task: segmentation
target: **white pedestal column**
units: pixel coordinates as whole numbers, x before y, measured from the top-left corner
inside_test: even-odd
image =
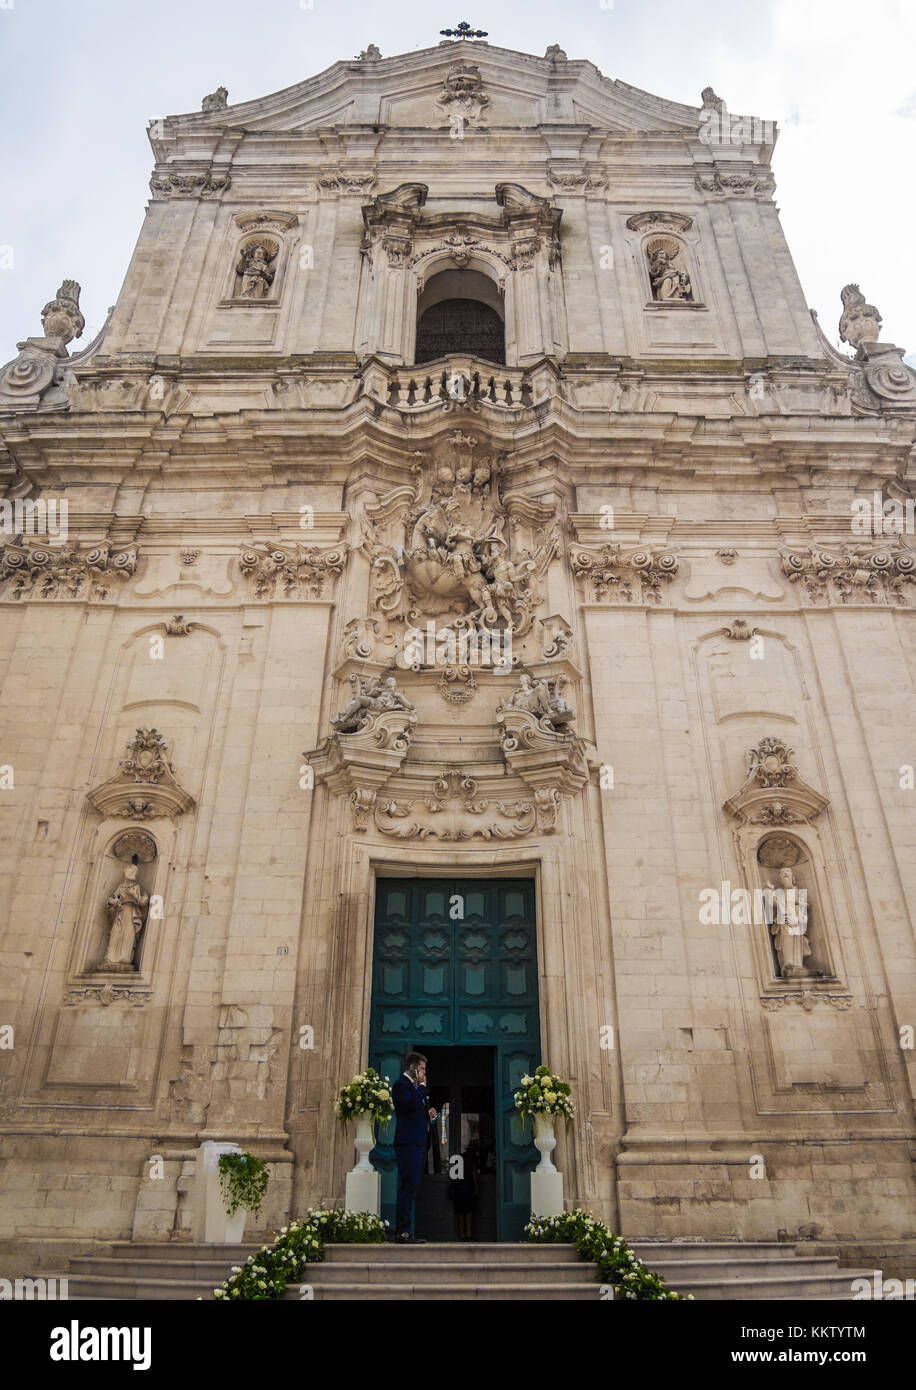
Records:
[[[564,1207],[562,1174],[558,1171],[552,1161],[551,1155],[556,1145],[554,1117],[546,1115],[534,1115],[534,1142],[541,1155],[540,1163],[530,1176],[531,1186],[531,1216],[546,1217],[562,1214]]]
[[[356,1121],[355,1145],[358,1157],[357,1165],[347,1174],[345,1193],[345,1211],[350,1212],[368,1212],[380,1216],[380,1175],[372,1166],[369,1160],[369,1154],[374,1144],[372,1118],[368,1115],[360,1115]]]
[[[238,1144],[210,1141],[204,1141],[198,1150],[196,1162],[193,1207],[192,1236],[196,1243],[236,1244],[242,1241],[247,1212],[242,1207],[231,1218],[226,1214],[227,1199],[222,1189],[218,1165],[221,1154],[243,1152]]]

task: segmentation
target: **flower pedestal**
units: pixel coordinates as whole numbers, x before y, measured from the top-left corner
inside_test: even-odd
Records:
[[[372,1116],[367,1113],[356,1116],[355,1144],[358,1161],[355,1167],[347,1174],[345,1193],[345,1212],[368,1212],[380,1216],[380,1175],[372,1166],[369,1160],[369,1154],[374,1145]]]
[[[531,1189],[531,1216],[547,1217],[561,1215],[564,1209],[562,1174],[556,1169],[551,1156],[556,1146],[555,1121],[553,1115],[535,1114],[533,1118],[534,1124],[534,1142],[541,1156],[538,1166],[530,1175]]]
[[[197,1153],[194,1186],[192,1230],[192,1237],[195,1243],[220,1244],[238,1244],[242,1241],[247,1213],[242,1207],[231,1217],[226,1213],[227,1199],[222,1187],[218,1165],[221,1154],[243,1152],[238,1144],[229,1142],[203,1141]]]

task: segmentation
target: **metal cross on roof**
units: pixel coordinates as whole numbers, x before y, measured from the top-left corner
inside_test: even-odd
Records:
[[[467,21],[461,21],[455,29],[444,29],[440,31],[441,35],[451,38],[464,39],[480,38],[487,37],[487,31],[477,30],[473,30]]]

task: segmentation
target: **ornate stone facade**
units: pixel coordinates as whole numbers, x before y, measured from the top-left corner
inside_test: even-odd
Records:
[[[272,1165],[261,1230],[341,1193],[351,1154],[329,1108],[335,1087],[367,1062],[376,884],[384,876],[535,881],[541,1054],[573,1083],[579,1120],[558,1144],[569,1195],[630,1235],[773,1238],[812,1221],[846,1243],[891,1237],[916,1227],[912,1121],[916,1071],[900,1031],[915,1022],[913,808],[916,538],[905,531],[863,539],[849,525],[858,496],[913,499],[916,378],[855,285],[843,290],[845,353],[829,344],[805,306],[774,206],[769,144],[753,139],[712,153],[699,134],[725,107],[709,88],[699,109],[649,96],[552,47],[542,59],[468,39],[383,59],[375,47],[275,96],[228,107],[224,88],[154,132],[153,195],[119,302],[93,345],[68,353],[82,326],[76,282],[66,281],[0,380],[0,497],[69,502],[69,536],[58,545],[23,525],[0,543],[0,977],[16,1047],[1,1053],[0,1125],[20,1186],[0,1203],[1,1233],[25,1240],[47,1235],[51,1178],[66,1169],[82,1183],[54,1207],[68,1239],[165,1238],[184,1223],[177,1175],[160,1203],[145,1178],[151,1146],[183,1155],[203,1138],[239,1141]],[[457,351],[417,366],[416,325],[426,307],[472,299],[499,317],[505,363]],[[796,895],[785,917],[701,914],[699,893],[729,885],[752,899],[783,885]],[[747,1179],[753,1153],[766,1155],[766,1179]]]

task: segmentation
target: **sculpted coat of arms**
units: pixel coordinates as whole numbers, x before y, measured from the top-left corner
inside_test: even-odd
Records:
[[[498,457],[484,453],[480,442],[456,430],[430,461],[416,465],[416,485],[397,488],[363,510],[362,547],[371,560],[374,578],[372,606],[384,616],[416,623],[424,619],[446,617],[453,630],[511,631],[519,640],[529,632],[542,597],[537,584],[558,547],[557,528],[535,527],[532,546],[515,552],[509,513],[501,495]],[[529,511],[536,511],[538,504],[527,503]]]

